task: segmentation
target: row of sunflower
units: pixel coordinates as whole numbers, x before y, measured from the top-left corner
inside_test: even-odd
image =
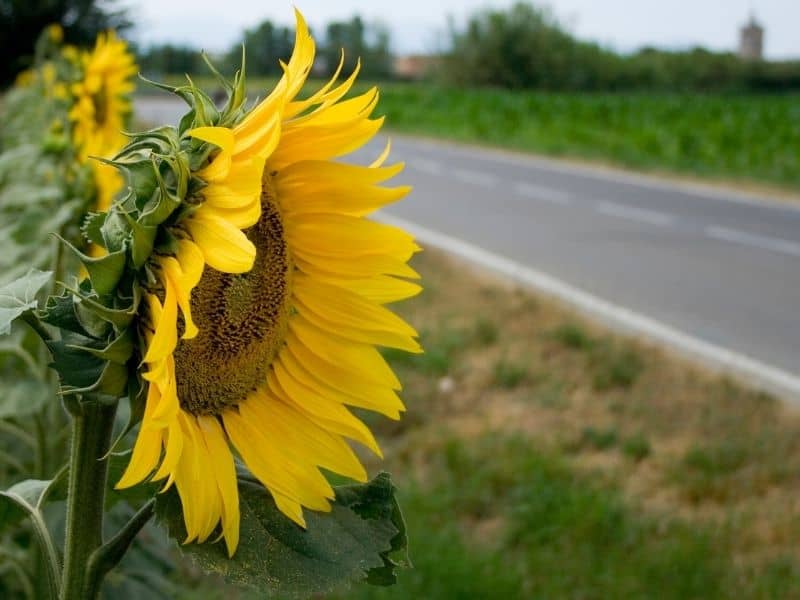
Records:
[[[101,35],[91,52],[62,45],[59,28],[47,29],[37,45],[37,67],[23,75],[3,100],[4,129],[0,137],[0,209],[6,217],[0,230],[13,250],[1,256],[3,273],[18,277],[0,289],[0,334],[9,334],[1,363],[6,400],[0,401],[0,437],[5,481],[14,484],[0,496],[0,540],[15,560],[8,589],[37,597],[92,598],[154,516],[202,569],[271,594],[309,596],[357,581],[390,586],[405,559],[405,529],[388,474],[370,480],[352,441],[380,457],[381,449],[359,414],[371,410],[397,420],[404,409],[398,380],[375,346],[420,352],[416,332],[385,306],[418,294],[417,275],[406,263],[419,248],[408,233],[366,218],[374,211],[407,195],[409,188],[382,186],[402,169],[402,164],[386,166],[388,146],[366,167],[336,160],[369,143],[384,121],[372,117],[379,91],[351,94],[358,70],[340,82],[340,70],[317,91],[301,99],[315,57],[315,43],[298,11],[295,48],[276,87],[255,105],[247,103],[244,63],[230,82],[209,66],[228,96],[222,107],[192,83],[169,90],[188,103],[181,122],[127,135],[136,65],[124,42],[110,32]],[[67,523],[61,553],[48,521],[54,514]],[[19,457],[23,442],[36,451],[31,466]],[[67,435],[71,435],[68,466],[61,467]],[[102,534],[112,526],[119,530],[107,541]],[[25,560],[19,548],[36,549]]]

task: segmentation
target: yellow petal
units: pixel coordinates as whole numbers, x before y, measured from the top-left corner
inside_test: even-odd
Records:
[[[161,259],[161,265],[164,271],[165,276],[169,279],[176,293],[177,301],[183,315],[184,321],[184,332],[182,336],[183,339],[190,339],[196,336],[199,331],[192,319],[190,299],[191,293],[193,286],[188,285],[191,279],[185,275],[177,259],[170,257],[165,257]]]
[[[236,472],[232,454],[221,426],[216,417],[206,416],[199,416],[197,420],[208,450],[211,461],[211,465],[218,488],[222,503],[222,526],[229,557],[233,555],[238,545],[240,513]]]
[[[319,394],[309,387],[302,384],[288,374],[280,363],[275,363],[275,370],[271,371],[267,379],[270,391],[279,399],[303,412],[322,427],[330,431],[357,441],[363,444],[378,456],[382,458],[382,453],[378,444],[370,430],[343,405],[332,399]],[[280,382],[276,371],[280,371],[280,378],[288,382],[287,388],[293,391],[287,391]]]
[[[233,131],[224,127],[201,127],[190,130],[187,134],[198,139],[211,143],[219,147],[220,150],[218,154],[212,158],[208,165],[199,171],[198,175],[205,180],[211,182],[223,179],[228,175],[231,166],[234,137]]]
[[[155,332],[151,340],[144,358],[142,362],[151,363],[161,360],[172,353],[177,344],[177,301],[175,292],[171,283],[167,279],[165,283],[166,291],[164,305],[155,327]],[[156,296],[150,295],[150,301],[154,300],[160,305]]]
[[[292,387],[291,380],[282,378],[277,366],[277,361],[284,367],[286,374],[323,397],[330,398],[342,404],[375,411],[395,420],[399,419],[400,412],[405,410],[403,403],[392,389],[384,386],[377,386],[361,379],[354,378],[348,373],[328,364],[317,360],[315,356],[300,346],[287,346],[288,351],[281,352],[276,363],[275,373],[284,389]]]
[[[371,345],[350,341],[322,331],[312,325],[299,314],[290,320],[291,337],[287,339],[287,343],[298,342],[326,362],[335,364],[345,370],[351,371],[353,375],[380,385],[384,385],[397,390],[401,389],[400,383],[392,370],[377,350]]]
[[[216,270],[227,273],[244,273],[251,269],[255,260],[256,250],[255,246],[250,242],[242,231],[212,211],[204,210],[202,206],[185,224],[192,238],[203,254],[206,263]]]

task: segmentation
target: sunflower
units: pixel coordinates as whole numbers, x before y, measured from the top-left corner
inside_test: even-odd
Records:
[[[99,34],[94,49],[90,52],[84,52],[80,58],[83,74],[81,81],[72,85],[74,103],[68,115],[73,124],[73,141],[78,150],[79,161],[86,162],[91,157],[111,158],[125,143],[127,138],[122,133],[127,116],[131,113],[129,94],[135,89],[131,79],[137,70],[134,59],[123,40],[118,39],[113,31]],[[123,187],[123,180],[119,172],[114,168],[96,161],[92,161],[97,191],[96,210],[107,210],[113,197]]]
[[[383,166],[389,148],[368,168],[333,161],[363,146],[379,129],[383,120],[370,118],[379,97],[375,89],[344,101],[359,71],[337,84],[342,64],[328,84],[306,99],[297,98],[314,61],[315,46],[302,15],[298,11],[294,51],[274,91],[233,127],[200,127],[187,133],[217,148],[197,175],[207,184],[191,200],[195,211],[171,227],[175,252],[149,259],[155,282],[145,294],[139,324],[145,350],[142,362],[148,387],[144,415],[128,468],[116,486],[124,488],[149,479],[176,486],[182,503],[188,541],[204,542],[220,525],[230,556],[236,551],[239,533],[239,503],[234,455],[238,456],[271,493],[278,508],[298,525],[305,526],[303,508],[327,512],[335,493],[320,468],[365,482],[367,473],[346,439],[358,441],[380,457],[381,451],[370,430],[351,412],[350,407],[372,410],[397,420],[405,407],[397,394],[401,385],[375,346],[387,346],[420,353],[416,331],[383,305],[416,295],[421,287],[405,279],[419,277],[406,263],[419,248],[407,232],[363,218],[373,211],[408,194],[409,187],[384,188],[379,185],[399,173],[403,165]]]

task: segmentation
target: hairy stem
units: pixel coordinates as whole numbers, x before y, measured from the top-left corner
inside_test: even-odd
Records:
[[[61,595],[62,600],[93,600],[100,585],[93,585],[93,595],[89,595],[88,567],[91,555],[102,545],[103,514],[108,467],[108,459],[104,458],[109,450],[113,428],[116,406],[85,400],[73,418],[73,428],[68,496],[67,521],[64,564]]]

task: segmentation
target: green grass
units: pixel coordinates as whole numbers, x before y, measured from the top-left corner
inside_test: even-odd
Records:
[[[493,371],[493,379],[495,383],[502,388],[507,389],[511,389],[515,388],[528,379],[529,375],[527,367],[521,364],[505,359],[501,359],[495,363]]]
[[[652,450],[650,443],[646,436],[640,433],[632,436],[624,440],[621,446],[622,453],[637,462],[641,461],[648,457],[651,454]]]
[[[402,500],[411,529],[414,569],[401,573],[398,586],[392,589],[353,588],[344,598],[419,598],[434,599],[471,598],[726,598],[739,573],[726,556],[723,534],[706,527],[689,526],[677,520],[647,517],[625,502],[615,489],[592,482],[590,477],[578,474],[567,462],[518,436],[491,435],[468,444],[452,439],[434,454],[435,465],[428,484],[415,483]],[[778,569],[775,586],[785,580],[787,574]]]
[[[583,447],[587,446],[596,450],[607,450],[615,446],[618,442],[618,431],[614,428],[597,429],[593,427],[586,427],[582,433],[579,445]]]
[[[564,346],[571,349],[580,350],[588,350],[593,346],[594,342],[587,332],[580,325],[570,322],[562,324],[555,329],[552,336]]]

